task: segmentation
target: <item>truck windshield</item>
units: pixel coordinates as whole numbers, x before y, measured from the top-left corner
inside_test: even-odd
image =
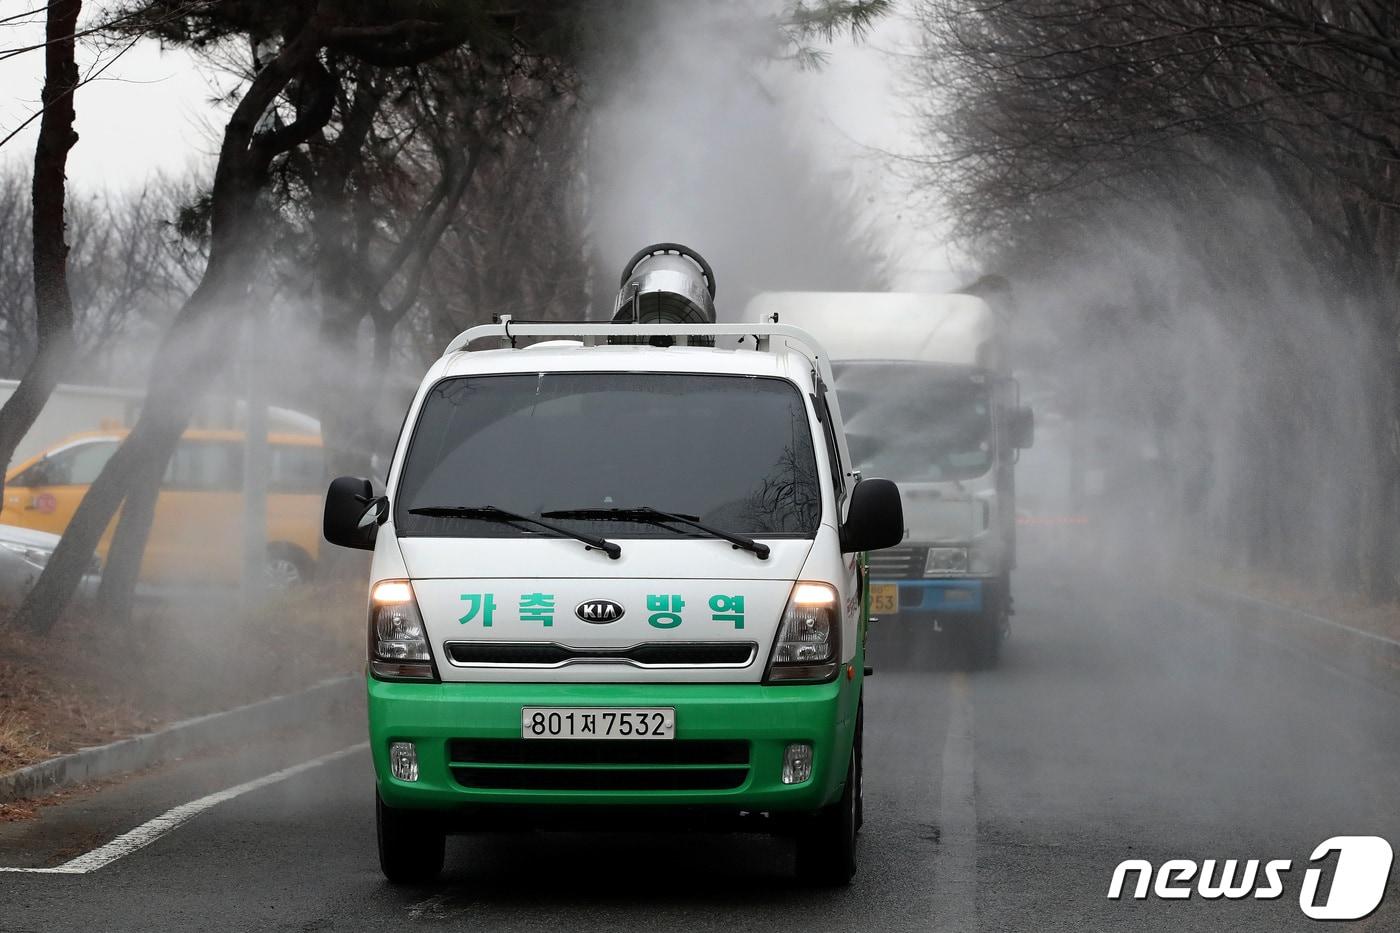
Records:
[[[445,379],[430,389],[413,432],[395,498],[395,529],[402,536],[517,537],[542,533],[528,526],[473,518],[470,513],[441,515],[443,506],[485,504],[553,522],[589,534],[617,538],[672,538],[705,533],[621,512],[613,519],[601,510],[645,504],[741,535],[809,537],[815,534],[822,512],[811,428],[803,398],[795,385],[782,379],[702,374],[595,372],[474,376]],[[414,509],[426,507],[434,514],[414,514]]]
[[[930,482],[970,479],[984,474],[993,463],[993,433],[990,390],[985,376],[950,367],[900,362],[859,362],[832,363],[852,457],[866,475],[881,476],[899,481]]]

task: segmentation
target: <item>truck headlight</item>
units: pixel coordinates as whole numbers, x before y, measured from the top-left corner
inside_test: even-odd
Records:
[[[396,680],[437,680],[425,627],[410,584],[406,581],[383,581],[372,590],[369,631],[370,671],[378,678]]]
[[[768,682],[789,681],[825,681],[834,676],[838,667],[841,625],[838,596],[834,588],[824,583],[799,582],[795,585],[782,617],[774,644],[766,678]]]
[[[933,576],[941,574],[960,574],[968,572],[968,549],[964,547],[932,547],[928,549],[924,572],[924,576]]]

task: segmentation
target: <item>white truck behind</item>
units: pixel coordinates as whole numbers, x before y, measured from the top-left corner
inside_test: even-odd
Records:
[[[1022,404],[1006,353],[1006,320],[983,299],[966,294],[815,292],[771,292],[757,295],[745,309],[746,322],[793,324],[811,333],[828,348],[853,459],[863,473],[895,479],[902,491],[906,529],[902,545],[870,554],[872,614],[883,617],[915,617],[965,642],[974,667],[994,667],[1013,612],[1010,577],[1016,563],[1015,463],[1020,449],[1031,445],[1034,419]]]

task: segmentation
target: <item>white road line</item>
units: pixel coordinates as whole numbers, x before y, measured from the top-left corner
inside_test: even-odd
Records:
[[[364,750],[369,743],[360,743],[206,796],[173,808],[101,846],[54,868],[0,868],[0,872],[55,874],[85,874],[101,868],[155,841],[207,810],[227,801]]]
[[[934,907],[939,933],[975,933],[978,927],[976,896],[977,866],[977,819],[975,795],[974,729],[971,687],[965,673],[958,672],[953,675],[949,696],[950,714],[943,753],[940,803],[939,844],[933,867]]]

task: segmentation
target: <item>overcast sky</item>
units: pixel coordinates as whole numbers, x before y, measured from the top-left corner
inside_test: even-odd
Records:
[[[210,102],[215,92],[182,51],[163,51],[157,42],[143,41],[130,48],[97,79],[79,89],[75,102],[80,140],[70,154],[69,176],[77,188],[88,189],[139,183],[157,169],[178,172],[210,158],[213,144],[209,126],[220,117]],[[42,49],[0,59],[0,136],[5,136],[39,109],[44,65]],[[29,9],[38,11],[30,19],[0,26],[0,49],[11,50],[44,42],[43,0],[0,0],[0,19]],[[38,120],[0,149],[4,161],[32,159],[38,124]],[[108,64],[122,48],[97,49],[85,43],[79,52],[79,70],[86,76]],[[86,4],[92,12],[83,21],[91,23],[96,4]]]
[[[142,41],[123,51],[122,47],[99,49],[85,43],[79,53],[79,66],[85,76],[106,67],[100,78],[80,88],[76,101],[79,142],[70,154],[69,177],[77,191],[136,186],[156,171],[176,173],[211,163],[225,112],[214,102],[219,94],[207,69],[197,69],[187,52],[163,49],[154,41]],[[834,169],[857,162],[856,179],[868,189],[869,202],[908,273],[903,287],[943,287],[947,283],[918,280],[917,269],[945,270],[948,262],[919,221],[923,212],[909,209],[907,191],[875,150],[909,154],[918,144],[901,97],[896,53],[907,52],[912,29],[901,11],[881,24],[863,45],[840,42],[822,72],[793,74],[781,89],[816,150],[825,154]],[[38,110],[43,73],[42,50],[0,59],[0,137],[8,133]],[[43,43],[43,0],[0,0],[0,19],[32,9],[34,16],[0,27],[0,51]],[[0,148],[0,161],[32,160],[37,121]],[[100,4],[88,2],[85,23],[101,15]]]

